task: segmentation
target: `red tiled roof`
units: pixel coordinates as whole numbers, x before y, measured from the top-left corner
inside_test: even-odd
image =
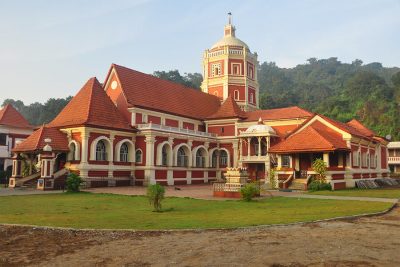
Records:
[[[0,110],[0,125],[13,126],[13,127],[24,128],[34,128],[29,123],[12,105],[8,104],[4,107],[4,108]]]
[[[51,146],[53,151],[68,151],[69,149],[68,144],[68,140],[66,134],[61,132],[58,128],[51,128],[43,126],[34,132],[26,139],[16,146],[13,150],[15,152],[26,152],[41,151],[46,144],[44,140],[47,138],[51,138],[51,142],[48,144]]]
[[[367,136],[371,136],[369,137],[375,136],[375,133],[371,130],[364,126],[362,123],[355,119],[350,120],[352,121],[347,122],[347,126],[348,125],[356,129],[360,132]]]
[[[49,127],[63,127],[86,126],[91,126],[101,128],[108,128],[122,130],[133,130],[133,129],[120,113],[112,101],[103,89],[101,85],[95,77],[93,77],[87,81],[85,85],[82,88],[53,121],[49,123]]]
[[[363,133],[357,129],[345,123],[344,123],[337,121],[336,121],[325,116],[320,114],[317,115],[319,116],[333,125],[342,130],[353,135],[364,138],[369,138],[369,136],[367,136]]]
[[[320,122],[316,121],[301,131],[293,134],[283,141],[271,147],[270,151],[276,153],[285,153],[302,152],[306,152],[344,150],[348,150],[346,143],[343,139],[341,134],[338,133],[326,126]]]
[[[313,115],[313,113],[301,108],[297,106],[281,108],[276,109],[258,110],[250,112],[247,112],[247,117],[246,121],[257,121],[260,117],[264,120],[273,120],[286,119],[303,118],[307,118]]]
[[[144,108],[176,115],[197,119],[204,119],[217,111],[221,104],[219,98],[213,95],[207,94],[195,89],[186,87],[180,84],[158,78],[151,75],[142,73],[116,64],[112,64],[111,68],[114,68],[121,83],[121,87],[129,105],[131,106]]]
[[[237,104],[233,97],[233,95],[230,95],[224,102],[218,110],[217,112],[207,117],[208,120],[213,119],[217,119],[238,118],[242,118],[242,119],[247,117],[246,112],[242,111],[238,105]]]
[[[278,136],[283,137],[287,136],[288,135],[293,132],[293,131],[299,127],[299,125],[298,124],[294,124],[292,125],[288,125],[276,126],[272,126],[272,127],[275,131]]]

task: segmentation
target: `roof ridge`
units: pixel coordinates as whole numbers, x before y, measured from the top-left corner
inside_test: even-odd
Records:
[[[91,77],[88,82],[90,82],[92,83],[90,87],[90,94],[88,100],[89,101],[88,106],[86,117],[86,121],[85,119],[84,123],[88,123],[88,122],[90,119],[91,112],[90,112],[92,108],[93,100],[92,102],[93,98],[94,84],[97,79],[96,77]]]

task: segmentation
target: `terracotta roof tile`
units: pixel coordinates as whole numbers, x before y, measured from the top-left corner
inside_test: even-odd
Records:
[[[281,108],[276,109],[258,110],[250,112],[247,112],[247,117],[246,121],[257,121],[260,117],[264,120],[273,120],[286,119],[303,118],[307,118],[313,115],[313,113],[301,108],[297,106]]]
[[[243,119],[247,117],[246,112],[242,111],[238,105],[237,104],[233,97],[233,95],[230,95],[224,102],[218,110],[217,112],[207,117],[208,120],[213,119],[220,119],[235,118],[239,118]]]
[[[89,79],[79,92],[76,95],[58,115],[53,121],[49,123],[49,127],[62,127],[85,126],[91,126],[101,128],[108,128],[122,130],[133,130],[133,129],[118,110],[112,101],[103,89],[101,85],[95,77]]]
[[[287,136],[299,127],[299,125],[295,124],[291,125],[287,125],[277,126],[272,126],[273,130],[274,129],[278,136],[283,137]]]
[[[343,140],[342,135],[334,131],[320,122],[316,121],[301,131],[293,134],[283,141],[271,147],[270,151],[274,153],[285,153],[302,152],[325,151],[344,150],[348,150],[348,148],[345,141]]]
[[[51,143],[49,143],[53,150],[54,151],[69,151],[67,135],[56,128],[51,128],[43,126],[34,132],[26,139],[16,146],[13,150],[15,152],[26,152],[41,151],[46,144],[44,140],[47,138],[51,138]]]
[[[353,135],[360,137],[369,139],[369,136],[367,136],[363,133],[357,129],[345,123],[344,123],[337,121],[336,121],[325,116],[320,114],[317,115],[329,122],[333,125],[342,130]]]
[[[0,125],[13,126],[13,127],[24,128],[33,128],[33,126],[29,124],[29,123],[12,105],[8,104],[4,107],[4,108],[0,110]]]
[[[362,123],[355,119],[350,120],[352,121],[347,122],[347,126],[348,125],[356,129],[360,132],[367,136],[369,136],[371,137],[376,135],[373,131],[364,126]]]
[[[195,119],[204,119],[217,111],[221,104],[218,97],[169,81],[157,78],[151,75],[142,73],[119,65],[113,64],[110,68],[114,68],[121,83],[121,87],[127,99],[128,104],[131,106],[139,107]]]

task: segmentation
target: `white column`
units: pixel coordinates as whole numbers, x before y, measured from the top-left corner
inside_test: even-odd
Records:
[[[323,156],[323,160],[326,164],[327,167],[329,167],[329,153],[324,153]]]
[[[114,157],[114,143],[115,137],[112,133],[110,136],[110,147],[109,164],[108,173],[108,177],[113,177],[113,169],[114,163],[113,165]],[[118,151],[117,153],[119,153]]]
[[[250,152],[251,138],[247,138],[248,142],[248,146],[247,144],[248,148],[247,146],[248,154],[247,156],[249,160],[250,158]]]
[[[238,166],[238,156],[239,146],[238,141],[234,141],[233,144],[233,167],[237,168]],[[228,165],[229,167],[229,164]]]
[[[276,166],[280,169],[282,166],[282,155],[280,154],[277,155],[278,166]]]
[[[87,163],[88,161],[88,150],[90,149],[89,146],[89,139],[90,135],[89,132],[88,132],[84,130],[84,132],[82,132],[82,137],[81,135],[82,140],[81,155],[81,163]]]
[[[145,139],[146,147],[146,161],[145,178],[144,185],[150,184],[154,184],[156,183],[154,166],[154,149],[155,137],[151,135],[147,135]]]

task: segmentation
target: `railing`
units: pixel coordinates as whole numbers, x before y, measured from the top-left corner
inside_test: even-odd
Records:
[[[242,185],[240,184],[233,184],[221,183],[215,182],[217,183],[213,183],[213,191],[216,192],[239,192],[242,187]]]
[[[190,135],[194,135],[208,137],[216,137],[216,134],[204,132],[193,130],[180,128],[157,124],[150,123],[147,123],[143,124],[139,124],[135,126],[140,130],[161,130],[170,132],[181,133]]]
[[[400,156],[394,156],[390,157],[389,155],[388,159],[388,163],[400,163]]]
[[[293,178],[294,177],[292,173],[283,183],[283,187],[284,189],[288,188],[290,184],[293,179]]]
[[[263,161],[267,160],[267,155],[262,155],[264,156],[243,156],[239,159],[242,161]]]

